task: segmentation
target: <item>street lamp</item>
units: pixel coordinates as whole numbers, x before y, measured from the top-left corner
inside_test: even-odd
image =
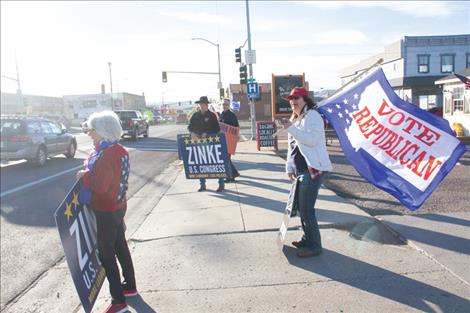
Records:
[[[3,75],[1,76],[7,79],[12,80],[17,82],[17,102],[21,109],[23,109],[24,102],[20,85],[20,80],[19,75],[18,64],[17,60],[16,51],[15,50],[15,55],[16,75],[16,79],[8,76]],[[32,113],[27,109],[30,107],[27,107],[26,110],[26,114]]]
[[[192,40],[200,40],[205,41],[212,45],[217,47],[218,55],[218,77],[219,75],[218,87],[217,87],[218,89],[222,88],[221,76],[220,65],[220,48],[219,44],[214,43],[206,39],[202,38],[192,38]]]
[[[111,105],[113,112],[114,110],[114,101],[113,97],[112,82],[112,77],[111,66],[111,62],[108,62],[109,69],[110,81],[110,87],[111,101]]]

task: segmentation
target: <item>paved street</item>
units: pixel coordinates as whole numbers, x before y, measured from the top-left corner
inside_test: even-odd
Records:
[[[82,164],[92,146],[91,139],[83,133],[76,133],[78,149],[75,159],[67,159],[63,157],[50,158],[43,168],[34,167],[24,162],[15,162],[10,165],[2,165],[1,174],[1,278],[1,308],[60,260],[63,256],[63,252],[53,216],[55,211],[70,189],[75,181],[75,174]],[[186,131],[185,125],[159,125],[151,127],[150,138],[140,138],[136,141],[125,139],[121,141],[128,149],[132,160],[128,195],[131,199],[134,194],[156,176],[170,169],[169,165],[177,158],[176,134]],[[129,212],[128,225],[130,229],[136,228],[145,218],[146,212],[142,205],[139,209]],[[163,183],[159,186],[155,186],[155,194],[159,195],[165,187]]]

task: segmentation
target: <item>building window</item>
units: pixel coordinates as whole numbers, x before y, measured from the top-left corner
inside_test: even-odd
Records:
[[[428,110],[437,107],[437,99],[436,95],[421,95],[419,96],[418,97],[418,104],[421,109],[426,110]]]
[[[429,71],[429,55],[418,55],[418,73],[428,73]]]
[[[458,112],[463,112],[464,96],[464,88],[462,87],[457,87],[459,88],[454,88],[453,95],[453,111],[455,112],[460,111]]]
[[[468,94],[468,91],[467,93],[464,97],[464,113],[466,114],[470,114],[470,94]]]
[[[441,72],[444,73],[452,73],[454,70],[454,55],[452,54],[443,54],[445,55],[441,55]]]
[[[470,66],[470,53],[467,53],[466,56],[466,68],[469,68]]]
[[[449,97],[445,97],[444,102],[444,112],[447,114],[452,114],[452,108],[451,104],[452,102],[452,98],[450,95]]]

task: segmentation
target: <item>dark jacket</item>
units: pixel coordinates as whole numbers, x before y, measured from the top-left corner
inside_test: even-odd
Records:
[[[202,135],[203,133],[210,134],[214,134],[219,133],[220,129],[218,122],[217,117],[214,113],[208,110],[204,115],[199,111],[193,114],[190,120],[188,127],[189,131],[198,135]]]
[[[236,116],[232,111],[228,110],[226,111],[224,111],[221,113],[219,121],[226,124],[236,127],[240,127],[239,126],[238,120]]]

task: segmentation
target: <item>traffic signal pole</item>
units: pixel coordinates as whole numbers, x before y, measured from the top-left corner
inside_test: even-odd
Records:
[[[251,140],[255,140],[256,136],[255,132],[256,128],[256,116],[254,102],[252,98],[248,98],[249,100],[250,109],[251,123]],[[246,16],[247,22],[248,50],[251,51],[251,33],[250,28],[249,9],[249,5],[248,0],[246,0]],[[253,77],[253,70],[251,62],[250,61],[249,68],[249,77],[252,81]]]

